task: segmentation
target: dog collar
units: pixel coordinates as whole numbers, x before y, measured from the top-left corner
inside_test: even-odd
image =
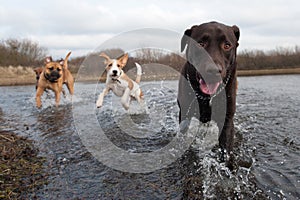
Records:
[[[210,96],[206,96],[206,97],[200,94],[196,91],[193,88],[191,84],[190,79],[189,73],[186,73],[186,78],[188,82],[190,87],[195,93],[195,97],[189,105],[186,115],[187,117],[192,108],[192,106],[195,100],[199,100],[199,99],[203,101],[209,101],[209,106],[212,106],[212,101],[214,97],[218,95],[222,90],[223,92],[223,88],[224,90],[231,76],[231,73],[227,73],[227,77],[226,77],[225,81],[222,82],[222,85],[214,95]]]
[[[199,99],[205,101],[209,100],[209,104],[210,106],[212,105],[212,101],[214,97],[215,97],[224,90],[231,77],[231,73],[227,73],[227,74],[226,78],[222,81],[221,88],[220,86],[216,93],[211,96],[204,96],[200,94],[196,91],[193,88],[191,84],[189,73],[186,73],[187,80],[189,84],[189,85],[191,88],[195,93],[195,99]]]
[[[111,80],[119,83],[121,83],[120,80],[116,79],[111,78],[113,79]]]

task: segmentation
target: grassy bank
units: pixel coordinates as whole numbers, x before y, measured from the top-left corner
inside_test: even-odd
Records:
[[[38,151],[34,147],[32,141],[29,140],[23,137],[18,136],[12,132],[4,131],[0,131],[0,195],[0,199],[21,199],[25,197],[32,193],[39,187],[45,184],[45,178],[43,174],[42,167],[44,159],[38,156]]]
[[[24,67],[18,66],[20,67],[0,67],[0,86],[26,85],[32,85],[36,83],[35,74],[32,67]],[[143,65],[143,70],[145,70],[145,74],[142,77],[142,81],[163,80],[175,80],[179,78],[179,73],[175,70],[166,69],[162,70],[162,69],[158,67],[151,68]],[[238,76],[250,76],[273,75],[296,74],[300,74],[300,68],[293,68],[289,69],[273,69],[251,70],[238,70]],[[91,76],[87,76],[84,78],[80,78],[80,80],[89,81],[97,81],[99,77]],[[136,73],[132,71],[128,73],[129,76],[134,78]],[[72,75],[76,78],[76,73]]]
[[[0,67],[0,86],[7,86],[18,85],[35,84],[35,72],[33,71],[33,67],[24,67],[20,66],[16,67],[8,66],[10,67]]]
[[[293,68],[289,69],[271,69],[253,70],[241,70],[237,72],[238,76],[254,76],[271,75],[278,75],[295,74],[300,74],[300,68]]]

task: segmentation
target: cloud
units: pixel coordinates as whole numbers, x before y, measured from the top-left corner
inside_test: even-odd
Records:
[[[69,0],[63,1],[53,0],[37,1],[29,0],[24,3],[20,3],[16,0],[10,1],[3,1],[0,6],[0,31],[1,39],[12,37],[21,38],[31,38],[38,41],[42,45],[48,48],[49,52],[56,55],[68,49],[75,49],[76,53],[89,52],[108,39],[124,32],[134,30],[141,28],[158,28],[172,30],[182,34],[185,30],[193,25],[215,20],[230,25],[236,24],[240,27],[241,33],[240,49],[250,48],[251,49],[270,49],[278,46],[293,45],[300,45],[300,29],[299,4],[297,0],[277,1],[265,0],[262,5],[261,0],[255,0],[244,2],[236,0],[227,1],[213,0],[207,1],[197,0],[185,1],[175,0],[171,2],[158,0],[149,1],[145,0],[135,1],[131,0],[125,1],[107,1],[87,0],[89,1]]]
[[[38,41],[41,46],[46,47],[50,50],[50,54],[55,58],[65,54],[65,52],[69,51],[73,51],[72,55],[73,57],[85,55],[91,52],[98,47],[101,43],[102,42],[108,40],[108,39],[113,37],[113,35],[111,34],[102,34],[86,35],[72,34],[70,35],[66,34],[62,35],[58,34],[54,34],[50,35],[35,35],[31,37],[32,40],[37,41]]]

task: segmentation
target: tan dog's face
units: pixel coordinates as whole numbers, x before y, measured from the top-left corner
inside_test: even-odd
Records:
[[[108,76],[109,76],[114,79],[118,79],[121,75],[122,74],[122,70],[125,66],[128,60],[128,55],[127,53],[123,55],[123,56],[118,59],[110,59],[105,53],[101,53],[100,56],[105,58],[106,69]]]
[[[44,74],[45,78],[51,82],[57,82],[63,75],[63,66],[62,64],[57,62],[53,62],[51,57],[47,57],[45,60],[45,67]]]

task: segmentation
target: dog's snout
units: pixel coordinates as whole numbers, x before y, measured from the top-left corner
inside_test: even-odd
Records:
[[[53,76],[58,76],[59,75],[59,71],[55,70],[57,71],[52,71],[51,74]]]
[[[115,75],[119,72],[116,70],[111,71],[114,73],[112,74],[116,74]]]
[[[208,65],[206,69],[204,75],[203,73],[204,77],[204,78],[206,82],[219,82],[222,77],[222,70],[221,66],[215,65]]]
[[[216,66],[211,66],[207,68],[206,72],[211,75],[217,75],[221,74],[222,70],[220,67]]]

